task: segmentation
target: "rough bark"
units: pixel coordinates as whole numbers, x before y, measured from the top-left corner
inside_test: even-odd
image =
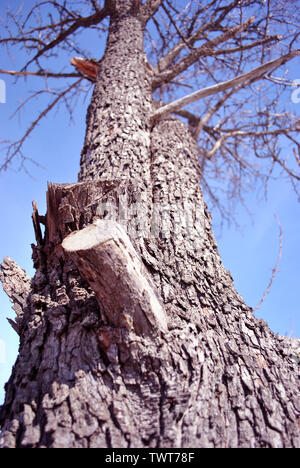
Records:
[[[19,335],[19,322],[21,321],[23,314],[23,310],[26,305],[26,303],[30,290],[30,284],[31,282],[25,271],[18,266],[11,258],[5,257],[1,265],[0,278],[2,285],[3,289],[6,293],[13,304],[13,307],[12,307],[16,314],[16,320],[15,322],[10,319],[7,319]]]
[[[143,16],[139,12],[139,1],[109,2],[111,21],[108,41],[87,119],[87,133],[82,154],[79,183],[66,185],[50,184],[48,188],[45,237],[38,237],[33,254],[36,270],[20,321],[20,352],[6,389],[6,398],[0,414],[1,432],[0,447],[300,447],[300,412],[297,349],[298,344],[274,335],[263,321],[256,318],[235,290],[230,273],[223,268],[211,227],[210,215],[205,206],[199,184],[200,174],[195,143],[185,125],[176,119],[160,120],[152,129],[149,124],[151,112],[151,73],[145,65],[143,49]],[[125,226],[133,257],[145,272],[141,275],[158,299],[168,325],[163,330],[153,321],[150,334],[116,319],[111,305],[115,300],[107,288],[108,275],[117,274],[110,258],[108,271],[104,269],[103,254],[93,227],[112,220]],[[92,239],[92,254],[83,266],[80,260],[87,256],[86,250],[65,248],[69,238],[85,236],[86,230],[94,232]],[[110,248],[124,269],[124,253],[119,242]],[[140,303],[140,296],[133,291],[129,279],[128,297],[122,298],[132,304]],[[125,283],[123,274],[120,287],[123,295]],[[131,307],[128,322],[136,317]],[[41,219],[35,215],[35,225]]]

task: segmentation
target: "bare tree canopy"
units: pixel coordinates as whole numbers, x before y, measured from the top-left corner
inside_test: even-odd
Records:
[[[299,3],[295,0],[287,3],[282,0],[244,0],[204,2],[178,0],[174,1],[147,1],[142,5],[145,25],[145,49],[150,66],[153,70],[152,89],[159,109],[153,114],[157,117],[169,111],[188,121],[198,144],[202,176],[202,185],[209,195],[211,202],[219,208],[223,218],[230,218],[230,204],[232,200],[243,200],[244,193],[260,182],[266,186],[269,179],[280,175],[289,178],[298,196],[300,147],[298,138],[299,118],[291,112],[290,99],[293,84],[287,64],[291,59],[298,60],[299,32],[294,13]],[[78,68],[72,68],[69,62],[75,55],[91,60],[90,52],[81,46],[81,39],[87,29],[95,41],[101,41],[107,37],[110,8],[107,2],[86,0],[82,1],[57,1],[37,2],[30,8],[24,7],[9,9],[6,18],[2,20],[3,33],[0,40],[0,46],[8,52],[21,48],[26,54],[19,70],[0,70],[0,73],[13,75],[17,78],[37,76],[37,80],[44,77],[44,88],[38,89],[40,82],[36,82],[36,91],[20,107],[28,104],[42,93],[49,93],[49,103],[19,140],[6,145],[6,154],[0,162],[0,170],[6,170],[15,159],[27,160],[22,146],[43,117],[61,102],[70,113],[78,93],[88,91],[82,84],[82,78],[91,78]],[[56,56],[65,57],[65,66],[58,71]],[[97,64],[102,58],[97,56],[91,63]],[[229,203],[224,205],[224,193]],[[172,104],[180,95],[180,100]]]

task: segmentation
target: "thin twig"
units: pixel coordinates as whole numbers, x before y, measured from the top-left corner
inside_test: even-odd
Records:
[[[269,70],[273,70],[284,64],[295,57],[300,55],[300,50],[295,50],[290,53],[271,61],[257,67],[230,80],[213,85],[199,90],[162,107],[154,112],[151,118],[152,122],[154,122],[160,118],[164,117],[173,112],[176,111],[185,106],[205,97],[210,96],[242,84],[246,84],[250,80],[252,82],[261,79],[264,74]]]

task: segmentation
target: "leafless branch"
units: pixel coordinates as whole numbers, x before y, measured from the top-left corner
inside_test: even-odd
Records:
[[[163,83],[165,83],[169,81],[181,73],[197,61],[200,57],[204,57],[210,55],[212,50],[216,47],[230,38],[241,32],[245,30],[254,22],[254,18],[252,17],[242,24],[231,28],[227,31],[219,36],[206,42],[201,46],[194,50],[171,68],[167,70],[161,72],[155,76],[153,83],[153,89],[155,89]]]
[[[109,13],[108,8],[104,8],[94,14],[87,17],[79,17],[69,28],[62,31],[54,40],[47,44],[40,50],[37,53],[32,59],[28,61],[21,71],[23,71],[32,63],[36,61],[46,52],[52,49],[65,40],[71,35],[75,33],[79,28],[87,28],[93,25],[99,24]]]
[[[261,306],[265,300],[270,291],[271,288],[274,280],[278,271],[278,269],[282,253],[283,234],[281,225],[279,219],[277,215],[275,215],[275,217],[279,230],[279,251],[277,259],[275,265],[272,270],[272,274],[268,285],[263,296],[259,302],[255,307],[253,310],[254,312],[258,310]]]
[[[0,74],[5,74],[13,76],[22,77],[31,76],[35,76],[47,78],[76,78],[80,77],[80,73],[55,73],[48,71],[44,70],[40,70],[36,72],[30,72],[6,70],[1,70],[0,68]]]
[[[239,0],[235,0],[224,9],[216,20],[208,22],[206,22],[199,28],[194,32],[189,27],[188,36],[180,41],[164,56],[160,59],[155,70],[157,74],[164,70],[169,69],[175,59],[185,47],[192,49],[196,41],[202,38],[205,38],[205,33],[209,30],[211,30],[215,28],[237,4]],[[193,22],[195,24],[195,17]],[[179,38],[182,38],[181,34]],[[206,10],[206,8],[203,9]]]

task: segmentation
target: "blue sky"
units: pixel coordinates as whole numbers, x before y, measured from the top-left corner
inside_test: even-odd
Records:
[[[268,200],[260,199],[256,193],[249,193],[246,198],[248,208],[253,213],[251,218],[241,205],[236,212],[241,226],[240,230],[224,227],[221,235],[217,235],[218,245],[225,267],[231,271],[237,289],[249,306],[255,306],[261,298],[269,281],[278,254],[279,244],[278,227],[274,217],[275,213],[279,217],[283,231],[283,249],[281,263],[270,293],[255,315],[267,321],[271,329],[276,333],[300,337],[299,283],[300,247],[299,239],[300,227],[300,206],[293,191],[286,181],[273,181],[269,188]],[[40,163],[41,167],[31,164],[27,166],[31,178],[22,171],[18,172],[16,164],[10,171],[0,175],[0,217],[1,221],[0,238],[0,261],[5,256],[11,257],[32,276],[34,272],[32,265],[30,244],[35,241],[31,220],[32,200],[37,202],[41,214],[45,213],[45,197],[48,181],[57,182],[76,182],[79,166],[79,159],[85,131],[85,117],[88,101],[80,101],[75,109],[74,124],[70,124],[67,116],[63,111],[57,112],[53,111],[39,126],[29,139],[25,147],[26,154]],[[0,104],[0,140],[18,138],[42,108],[41,99],[30,105],[20,119],[8,119],[18,104],[26,98],[28,91],[42,85],[40,77],[25,81],[20,79],[16,84],[14,78],[4,76],[7,91],[6,104]],[[0,293],[0,404],[4,397],[3,385],[8,379],[18,351],[18,339],[5,317],[15,317],[9,301],[1,288]],[[24,57],[19,53],[9,59],[2,56],[0,60],[0,68],[18,69]],[[294,79],[300,78],[299,60],[295,60],[289,65]],[[293,110],[294,114],[300,115],[300,103],[294,103]],[[218,214],[213,212],[213,224],[218,225]],[[66,70],[73,70],[66,60]],[[49,86],[53,85],[54,81],[49,80]],[[4,12],[2,3],[0,14]]]

